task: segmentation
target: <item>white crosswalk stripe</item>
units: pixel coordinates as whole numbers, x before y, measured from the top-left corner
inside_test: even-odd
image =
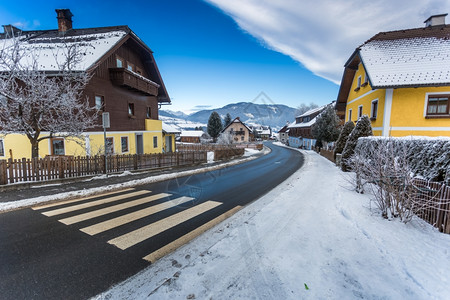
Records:
[[[48,216],[53,216],[82,209],[100,205],[128,198],[135,196],[139,196],[151,192],[151,191],[142,190],[131,193],[122,195],[120,195],[116,196],[99,200],[85,203],[72,206],[53,210],[44,212],[41,214]]]
[[[116,205],[93,211],[59,220],[62,223],[68,225],[83,221],[114,212],[115,212],[136,206],[147,203],[167,197],[171,195],[166,193],[162,193],[150,196],[131,201]]]
[[[123,250],[128,248],[154,236],[162,232],[186,221],[190,219],[222,204],[223,203],[212,201],[208,201],[198,205],[151,224],[140,228],[128,233],[108,241],[108,243],[114,245]]]
[[[82,231],[90,235],[94,235],[111,229],[143,218],[162,211],[171,208],[175,206],[189,201],[194,200],[194,198],[188,197],[181,197],[176,199],[156,205],[131,213],[118,217],[87,227],[80,229]]]
[[[124,226],[120,229],[121,235],[109,240],[108,243],[123,250],[138,244],[193,218],[194,218],[223,204],[215,201],[207,201],[182,210],[169,216],[149,224],[145,218],[174,208],[182,204],[195,200],[195,198],[183,196],[152,205],[152,202],[173,196],[167,193],[162,193],[151,195],[151,191],[128,189],[128,190],[87,197],[82,199],[72,200],[35,207],[33,209],[46,216],[51,217],[66,214],[64,218],[57,220],[66,225],[71,225],[90,220],[92,225],[78,229],[91,236],[108,231],[107,236],[113,236],[117,227]],[[142,258],[152,262],[174,248],[178,247],[183,243],[203,232],[239,209],[241,207],[236,207],[175,240]],[[136,221],[147,223],[141,227],[136,229],[138,223],[130,224]],[[100,222],[95,222],[97,217],[102,217]],[[132,228],[127,233],[128,223]],[[83,209],[89,210],[87,212],[79,213]],[[120,204],[112,203],[122,200]],[[140,209],[140,205],[148,206]],[[95,208],[101,204],[102,208]]]

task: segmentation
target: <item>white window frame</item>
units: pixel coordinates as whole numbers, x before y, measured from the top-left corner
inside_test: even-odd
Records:
[[[0,139],[0,157],[4,157],[6,156],[4,144],[4,140],[2,139]]]
[[[371,101],[371,116],[370,114],[371,119],[377,119],[378,115],[379,106],[379,102],[378,99],[375,99]],[[374,113],[374,105],[372,105],[376,102],[377,104],[377,108],[375,114]]]
[[[112,139],[111,152],[107,151],[106,152],[107,154],[112,155],[116,152],[114,152],[115,148],[115,141],[114,137],[108,136],[106,137],[107,141],[108,139]],[[105,146],[106,148],[106,145]]]
[[[129,137],[127,136],[122,136],[120,137],[121,147],[121,153],[128,153],[130,152],[129,141]],[[123,151],[122,142],[122,138],[126,138],[127,142],[127,150],[125,151]]]
[[[358,121],[363,115],[363,105],[359,105],[358,108]]]
[[[348,121],[351,121],[352,115],[352,109],[349,109],[348,112]]]

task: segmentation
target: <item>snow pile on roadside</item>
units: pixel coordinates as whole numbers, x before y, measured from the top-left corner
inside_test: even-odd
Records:
[[[246,157],[258,154],[259,152],[260,154],[260,151],[255,149],[245,148],[245,152],[243,156]]]
[[[213,163],[214,161],[214,151],[211,151],[207,152],[207,163]]]
[[[447,299],[450,294],[450,280],[447,275],[450,268],[450,235],[442,234],[418,218],[407,224],[382,219],[376,210],[369,208],[369,197],[351,191],[343,174],[329,161],[310,151],[305,151],[305,165],[287,180],[272,191],[225,221],[123,283],[100,295],[96,299],[307,299],[343,299],[358,298],[381,299]]]

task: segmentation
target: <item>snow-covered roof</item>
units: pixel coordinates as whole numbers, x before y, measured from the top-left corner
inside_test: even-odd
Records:
[[[377,35],[359,47],[359,53],[361,60],[370,79],[371,86],[375,88],[383,88],[405,86],[438,85],[445,85],[450,84],[450,26],[434,26],[434,27],[414,29],[381,33]]]
[[[20,44],[21,48],[27,55],[22,58],[20,62],[25,66],[29,65],[34,61],[38,62],[38,69],[44,71],[56,71],[60,69],[58,65],[66,61],[66,57],[67,49],[74,47],[82,54],[80,60],[73,68],[74,71],[84,71],[90,68],[125,36],[128,28],[123,26],[112,28],[98,28],[97,32],[94,29],[74,30],[70,35],[64,36],[59,35],[57,30],[29,32],[25,32],[17,38],[23,40]],[[0,49],[4,51],[10,51],[11,47],[15,40],[11,38],[7,38],[0,41]]]
[[[183,137],[201,137],[204,133],[205,135],[205,132],[200,130],[195,130],[197,131],[182,131],[180,136]]]
[[[181,131],[163,122],[162,123],[162,128],[163,132],[168,133],[177,134],[181,133]]]
[[[296,128],[309,127],[313,125],[314,124],[315,124],[317,117],[314,118],[308,122],[298,123],[294,123],[288,126],[288,128]]]
[[[325,106],[322,106],[309,110],[302,114],[296,117],[298,118],[311,115],[315,113],[324,109],[327,105],[323,105]]]

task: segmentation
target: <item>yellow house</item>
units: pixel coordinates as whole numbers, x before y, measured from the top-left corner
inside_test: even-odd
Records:
[[[336,105],[339,116],[346,121],[355,121],[363,115],[368,115],[371,119],[374,135],[383,136],[450,136],[450,26],[445,24],[445,15],[435,15],[425,21],[426,27],[420,28],[379,33],[357,48],[346,63]]]

